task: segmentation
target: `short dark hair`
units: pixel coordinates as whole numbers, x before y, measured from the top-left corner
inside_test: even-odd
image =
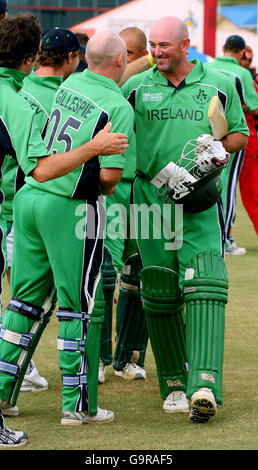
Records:
[[[30,13],[23,14],[19,14],[14,17],[7,17],[0,22],[0,67],[17,68],[29,57],[36,58],[38,52],[42,34],[41,26],[38,18],[34,15]]]
[[[245,41],[241,36],[237,35],[230,35],[226,40],[224,47],[225,50],[228,50],[236,53],[240,51],[241,50],[245,49],[246,46]]]
[[[61,68],[67,58],[68,54],[68,52],[63,54],[55,54],[49,55],[44,53],[44,51],[39,51],[37,63],[41,66],[49,66],[55,68],[53,69],[57,69]],[[79,51],[72,51],[71,53],[74,58],[78,55],[79,55]]]

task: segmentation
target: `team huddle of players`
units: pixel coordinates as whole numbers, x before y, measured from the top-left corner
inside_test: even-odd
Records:
[[[105,31],[96,34],[87,41],[85,70],[78,69],[82,47],[78,37],[66,28],[54,28],[41,37],[41,27],[35,15],[19,15],[15,18],[5,17],[0,23],[0,76],[1,110],[0,137],[2,173],[3,210],[1,214],[2,278],[7,270],[8,250],[11,275],[11,301],[3,313],[0,345],[0,446],[18,446],[27,442],[27,435],[20,431],[12,431],[5,424],[3,416],[19,414],[16,403],[20,390],[47,389],[47,381],[39,375],[31,357],[54,310],[59,321],[58,352],[63,384],[61,425],[75,425],[113,421],[115,412],[98,407],[98,384],[104,382],[106,366],[112,363],[116,375],[125,379],[146,379],[144,360],[149,338],[155,360],[163,410],[169,413],[187,412],[192,422],[205,423],[216,414],[218,406],[223,403],[222,381],[225,313],[228,285],[224,256],[225,242],[232,245],[232,223],[228,222],[228,234],[224,222],[227,217],[226,200],[233,192],[230,171],[235,171],[237,155],[247,145],[249,133],[242,104],[253,113],[258,109],[256,91],[240,100],[234,81],[215,69],[216,62],[209,64],[189,60],[188,51],[190,43],[185,23],[176,17],[162,18],[154,23],[149,34],[149,54],[145,34],[137,28],[127,28],[118,34]],[[230,165],[220,173],[225,193],[206,210],[182,208],[180,235],[178,225],[178,206],[170,199],[170,221],[167,220],[167,200],[152,182],[170,162],[177,162],[186,144],[203,135],[212,134],[207,111],[212,96],[219,96],[228,124],[228,134],[221,139],[221,148],[231,155]],[[238,36],[232,36],[225,45],[225,62],[231,62],[229,51],[236,50],[241,58],[246,50]],[[119,274],[119,293],[116,314],[116,342],[114,354],[112,344],[112,316],[114,293]],[[198,147],[198,157],[206,166],[207,146],[204,159],[203,147]],[[139,218],[136,208],[145,206],[144,218]],[[156,211],[162,231],[156,237]],[[83,236],[78,236],[78,216],[83,225]],[[253,83],[250,73],[242,67],[246,74],[244,81]],[[117,207],[122,208],[117,232]],[[166,184],[171,186],[174,175],[170,174]],[[147,224],[150,229],[147,237],[142,235]],[[168,239],[166,229],[168,225],[173,236]]]

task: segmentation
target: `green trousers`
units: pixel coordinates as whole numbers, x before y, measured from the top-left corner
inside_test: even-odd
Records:
[[[149,330],[151,343],[157,367],[161,395],[164,400],[169,392],[178,389],[186,390],[188,398],[199,388],[212,385],[217,400],[222,403],[222,363],[224,339],[224,326],[225,304],[227,300],[227,276],[223,257],[225,236],[223,214],[220,202],[205,212],[194,214],[186,213],[181,206],[176,206],[172,201],[164,203],[156,189],[147,179],[136,177],[133,187],[134,222],[140,256],[143,267],[141,276],[142,284],[141,292]],[[185,317],[185,336],[183,332],[181,318]],[[176,343],[170,335],[177,335]],[[198,358],[194,357],[198,350]],[[187,377],[184,370],[188,370]],[[181,301],[185,304],[183,309]],[[196,319],[201,317],[202,321]]]
[[[100,199],[89,204],[85,201],[70,199],[36,189],[26,184],[14,197],[14,236],[13,261],[11,275],[11,288],[12,300],[3,317],[3,324],[6,334],[0,341],[0,398],[8,400],[14,405],[18,392],[13,393],[17,379],[17,374],[12,375],[6,364],[18,365],[19,369],[23,371],[42,334],[45,320],[54,308],[42,309],[51,289],[55,286],[58,308],[57,315],[60,321],[60,326],[58,342],[60,368],[62,372],[63,382],[63,410],[82,411],[89,410],[89,389],[87,377],[89,363],[96,364],[91,355],[92,346],[87,345],[87,338],[90,331],[90,345],[94,344],[94,336],[96,332],[95,351],[98,366],[100,343],[100,324],[103,320],[103,305],[100,298],[97,306],[93,304],[100,277],[100,270],[103,254],[103,231],[105,220],[105,214]],[[26,340],[26,345],[22,347],[12,342],[10,332],[17,332]],[[96,411],[96,400],[94,397],[92,411],[93,415]],[[97,384],[97,373],[90,373]],[[91,387],[95,396],[98,388]]]
[[[120,371],[128,361],[129,363],[135,350],[139,358],[137,362],[143,368],[144,362],[148,339],[148,334],[145,316],[142,306],[139,291],[141,263],[135,259],[138,258],[138,250],[133,226],[131,224],[131,213],[130,202],[132,182],[128,180],[122,180],[116,187],[115,193],[110,197],[106,199],[107,219],[105,233],[105,242],[106,248],[110,255],[104,259],[104,272],[103,282],[105,301],[105,318],[102,330],[101,353],[101,358],[105,365],[112,363],[112,357],[114,357],[113,367]],[[112,326],[113,304],[112,299],[115,289],[111,292],[110,285],[105,280],[105,276],[108,281],[108,273],[112,278],[112,262],[118,273],[121,273],[119,288],[119,293],[116,311],[116,345],[114,353],[112,346]],[[126,277],[126,284],[122,282],[125,275]]]

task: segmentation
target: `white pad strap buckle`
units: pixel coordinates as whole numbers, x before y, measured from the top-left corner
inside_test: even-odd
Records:
[[[21,347],[24,349],[29,349],[32,340],[33,334],[24,334],[15,332],[6,328],[2,327],[0,331],[0,339],[4,340],[11,343]]]

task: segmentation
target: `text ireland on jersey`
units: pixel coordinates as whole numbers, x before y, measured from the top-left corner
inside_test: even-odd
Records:
[[[175,110],[172,110],[172,108],[162,108],[160,109],[152,109],[147,111],[147,119],[152,121],[155,120],[160,120],[177,119],[186,120],[188,119],[192,121],[200,121],[203,119],[204,115],[203,111],[199,110],[191,110],[179,108]]]

